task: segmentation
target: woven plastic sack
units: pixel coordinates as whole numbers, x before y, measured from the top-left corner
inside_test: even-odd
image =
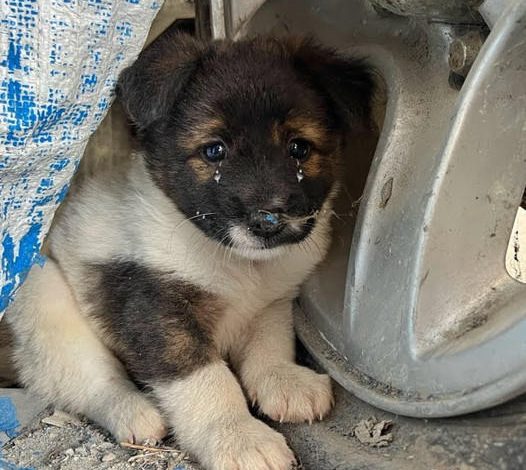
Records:
[[[161,4],[154,0],[0,0],[0,304],[0,317],[26,276],[34,262],[45,262],[38,254],[42,241],[47,232],[56,209],[67,193],[69,183],[77,167],[89,137],[94,132],[110,105],[119,72],[136,58],[146,38],[151,23]]]

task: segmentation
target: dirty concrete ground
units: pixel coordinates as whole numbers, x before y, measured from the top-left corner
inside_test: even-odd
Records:
[[[383,470],[404,469],[448,470],[452,469],[467,470],[517,470],[526,468],[526,398],[519,399],[507,405],[466,417],[435,420],[420,420],[396,416],[371,407],[338,388],[336,409],[327,421],[307,426],[282,425],[278,427],[285,435],[306,469],[329,470],[348,470],[373,469]],[[358,422],[374,417],[378,420],[392,420],[392,443],[385,447],[372,447],[359,441],[353,431]]]
[[[418,419],[399,416],[378,409],[360,400],[335,384],[336,406],[328,419],[310,426],[285,424],[273,426],[285,435],[305,469],[314,470],[514,470],[526,469],[526,394],[503,405],[469,415],[444,419]],[[377,423],[386,422],[385,433],[391,436],[382,441],[382,435],[375,441],[387,444],[378,446],[359,435],[360,428],[372,419]],[[302,346],[298,345],[299,361],[315,369],[316,365]]]
[[[162,446],[164,450],[159,451],[154,448],[150,449],[137,450],[123,447],[114,442],[106,431],[85,420],[73,420],[56,425],[44,424],[43,419],[52,415],[53,409],[47,408],[37,415],[29,425],[14,439],[5,444],[2,450],[2,458],[6,462],[13,464],[17,467],[45,470],[59,469],[64,470],[84,470],[88,469],[123,470],[129,469],[146,470],[198,470],[198,466],[194,463],[182,452],[178,451],[173,442],[167,442]],[[2,461],[0,461],[0,469],[2,469]]]
[[[307,425],[269,423],[285,435],[304,470],[357,470],[362,469],[395,470],[418,469],[433,470],[518,470],[526,467],[526,395],[505,405],[467,416],[447,419],[425,420],[414,419],[393,415],[370,406],[335,385],[336,407],[326,420]],[[139,469],[144,470],[200,470],[199,466],[190,460],[181,452],[162,452],[140,451],[119,447],[104,430],[88,422],[73,423],[58,427],[42,423],[42,418],[51,414],[52,410],[48,408],[34,418],[21,434],[7,443],[2,450],[2,458],[20,467],[47,470],[107,470]],[[363,435],[364,427],[386,421],[378,434],[388,438],[375,440],[372,426],[370,443]],[[175,441],[163,442],[164,447],[177,448]],[[377,446],[374,442],[384,442],[385,446]],[[371,418],[375,422],[367,423]]]

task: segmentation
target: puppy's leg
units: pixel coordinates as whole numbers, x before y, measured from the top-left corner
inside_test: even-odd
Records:
[[[154,390],[175,430],[176,435],[182,446],[198,457],[200,461],[207,469],[220,470],[286,470],[291,467],[294,457],[283,436],[250,415],[245,398],[238,382],[224,362],[216,361],[195,371],[186,377],[154,386]]]
[[[115,262],[93,268],[100,281],[94,312],[101,312],[99,321],[103,323],[108,334],[112,336],[120,358],[132,377],[151,386],[171,426],[184,448],[197,457],[210,470],[287,470],[294,459],[282,436],[260,421],[250,415],[240,384],[221,359],[213,338],[216,323],[222,313],[221,301],[214,295],[165,273],[159,272],[133,262]]]
[[[232,360],[251,401],[258,404],[261,411],[274,420],[290,422],[312,421],[316,419],[322,419],[329,411],[333,403],[330,378],[326,375],[318,374],[307,368],[295,364],[295,342],[293,328],[291,300],[275,302],[258,315],[250,326],[247,340],[231,353]]]
[[[122,366],[94,334],[84,317],[79,313],[78,306],[68,285],[56,263],[49,259],[43,268],[34,266],[6,317],[15,332],[16,344],[14,353],[21,380],[28,388],[47,401],[75,413],[81,413],[110,430],[119,441],[127,440],[140,442],[146,439],[160,439],[166,432],[159,412],[133,384],[128,378]]]

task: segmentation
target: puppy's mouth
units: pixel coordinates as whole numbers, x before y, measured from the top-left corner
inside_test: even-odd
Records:
[[[263,211],[259,211],[257,218],[250,217],[248,222],[242,222],[231,225],[228,231],[231,246],[240,250],[258,250],[262,251],[269,250],[282,246],[296,244],[302,242],[311,232],[314,227],[316,220],[317,212],[304,216],[295,217]]]

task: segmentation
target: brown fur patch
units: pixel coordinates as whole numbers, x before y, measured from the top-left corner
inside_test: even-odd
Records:
[[[272,125],[271,130],[271,138],[273,143],[278,146],[283,144],[283,142],[285,138],[284,133],[284,129],[276,122],[275,121]]]
[[[274,123],[271,129],[271,137],[274,144],[279,145],[286,145],[289,140],[293,138],[302,138],[310,142],[314,149],[318,152],[317,159],[334,153],[341,141],[340,135],[335,133],[324,127],[323,123],[313,117],[294,115],[296,116],[290,116],[282,123]],[[319,174],[322,165],[318,163],[311,164],[311,174]]]
[[[340,142],[340,137],[326,129],[320,121],[310,117],[297,115],[291,116],[282,124],[274,123],[271,129],[271,134],[273,142],[277,145],[284,145],[288,139],[295,138],[303,138],[310,142],[312,146],[311,154],[307,160],[301,164],[305,177],[316,178],[323,176],[332,177],[336,176],[336,172],[334,166],[335,161],[338,154],[337,150]]]
[[[179,143],[188,153],[194,152],[207,143],[211,142],[220,131],[225,128],[225,123],[220,117],[210,117],[208,118],[204,118],[199,122],[192,125],[188,132],[182,133]]]
[[[125,366],[131,377],[140,382],[146,383],[152,380],[162,380],[185,376],[220,357],[214,342],[214,331],[222,310],[221,304],[216,297],[192,285],[130,261],[90,266],[90,272],[99,280],[85,297],[91,306],[91,314],[109,339],[109,345]]]
[[[301,167],[303,168],[304,173],[306,177],[311,177],[313,178],[321,176],[324,171],[327,165],[324,165],[323,159],[320,154],[316,153],[312,153],[310,157],[306,161],[302,163]]]
[[[282,127],[290,134],[294,134],[294,137],[301,137],[311,142],[316,146],[320,148],[326,147],[328,143],[328,130],[317,120],[302,116],[293,116],[286,120]]]
[[[197,181],[203,183],[207,181],[212,178],[214,173],[214,169],[200,158],[199,156],[195,156],[188,160],[188,165],[190,166],[196,177]]]
[[[208,348],[211,355],[216,358],[210,341],[213,336],[221,311],[220,303],[216,297],[211,294],[205,292],[194,286],[176,281],[172,288],[177,289],[177,300],[172,307],[179,310],[178,315],[191,315],[196,321],[192,328],[181,328],[181,323],[174,315],[164,317],[162,326],[164,339],[163,358],[169,364],[177,364],[179,374],[183,371],[194,371],[196,364],[196,351],[202,348]]]

